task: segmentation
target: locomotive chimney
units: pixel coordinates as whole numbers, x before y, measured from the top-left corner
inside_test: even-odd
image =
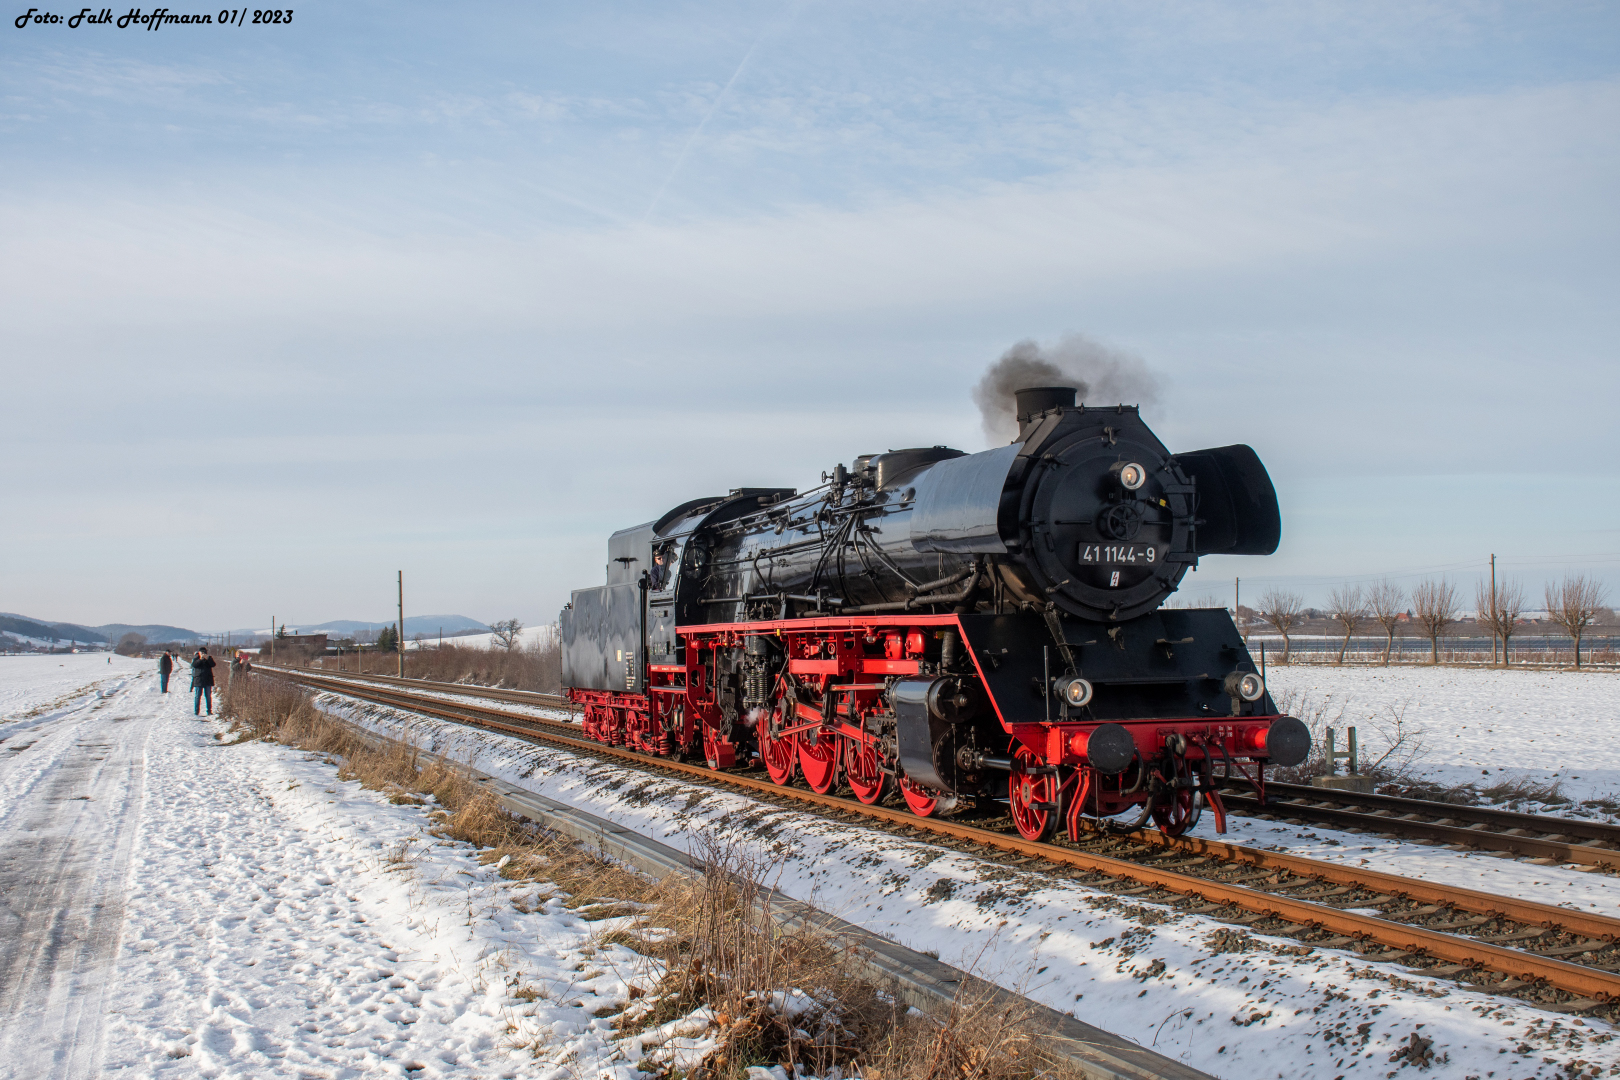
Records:
[[[1020,439],[1027,437],[1034,421],[1048,410],[1055,408],[1073,408],[1076,403],[1077,388],[1058,386],[1021,388],[1015,392],[1016,410]]]

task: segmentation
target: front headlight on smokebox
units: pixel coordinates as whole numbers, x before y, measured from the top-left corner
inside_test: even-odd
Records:
[[[1070,676],[1058,680],[1054,689],[1058,697],[1071,707],[1081,707],[1089,703],[1093,695],[1093,688],[1090,682],[1077,676]]]
[[[1251,672],[1233,672],[1225,678],[1225,689],[1227,693],[1238,697],[1247,702],[1253,702],[1259,700],[1265,692],[1264,682],[1258,674]]]
[[[1148,473],[1143,465],[1133,462],[1127,463],[1116,463],[1111,468],[1121,486],[1127,491],[1135,491],[1141,488],[1147,479]]]

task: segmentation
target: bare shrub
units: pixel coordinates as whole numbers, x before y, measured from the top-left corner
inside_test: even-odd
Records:
[[[706,833],[694,838],[694,855],[702,862],[702,875],[675,884],[642,920],[673,931],[653,948],[668,966],[657,1007],[637,1020],[638,1029],[669,1021],[704,1003],[714,1009],[720,1032],[716,1047],[687,1076],[693,1080],[741,1077],[750,1064],[783,1064],[792,1076],[796,1064],[813,1075],[858,1075],[874,1080],[1012,1080],[1063,1075],[1034,1042],[1029,1004],[994,994],[976,982],[941,1011],[919,1014],[856,971],[854,948],[809,928],[785,928],[772,918],[772,891],[765,883],[769,865],[763,857],[745,853],[725,838]]]
[[[1284,664],[1288,663],[1291,651],[1291,634],[1303,617],[1303,599],[1299,594],[1283,590],[1270,590],[1261,599],[1260,616],[1281,635],[1284,641],[1284,653],[1279,662]]]
[[[1329,612],[1332,619],[1339,623],[1344,633],[1337,659],[1338,664],[1342,665],[1351,639],[1366,617],[1366,607],[1360,586],[1347,584],[1333,590],[1329,598]]]
[[[1269,768],[1267,778],[1282,783],[1305,784],[1317,776],[1331,775],[1336,769],[1327,758],[1326,732],[1334,728],[1339,750],[1345,747],[1349,726],[1358,727],[1358,772],[1382,784],[1414,783],[1414,771],[1427,750],[1424,730],[1407,717],[1410,699],[1397,706],[1386,706],[1381,715],[1350,723],[1346,716],[1351,703],[1349,697],[1339,702],[1327,697],[1318,701],[1308,694],[1290,690],[1276,698],[1279,712],[1294,716],[1306,724],[1311,740],[1311,755],[1298,766]]]
[[[1559,624],[1573,640],[1575,666],[1578,670],[1581,665],[1581,640],[1587,628],[1596,621],[1605,608],[1606,590],[1595,580],[1582,573],[1565,577],[1557,588],[1550,584],[1545,587],[1546,606],[1551,619]]]
[[[1450,626],[1457,622],[1459,600],[1456,586],[1443,577],[1438,579],[1426,579],[1413,588],[1412,598],[1415,617],[1431,640],[1431,663],[1439,664],[1438,640]]]
[[[1491,631],[1502,643],[1503,651],[1502,664],[1510,665],[1509,643],[1523,609],[1525,599],[1522,585],[1516,581],[1508,581],[1504,579],[1492,586],[1482,581],[1478,587],[1476,598],[1476,620]]]
[[[1379,782],[1399,782],[1410,779],[1414,769],[1427,750],[1424,729],[1408,719],[1406,715],[1412,702],[1409,697],[1399,705],[1386,705],[1382,716],[1369,718],[1373,740],[1362,740],[1361,746],[1375,748],[1364,756],[1359,766],[1360,774],[1371,776]]]
[[[901,1018],[889,1038],[863,1055],[864,1076],[873,1080],[920,1078],[924,1080],[1008,1080],[1034,1076],[1056,1078],[1070,1073],[1053,1069],[1036,1047],[1029,1031],[1031,1011],[1017,1003],[964,989],[943,1014]]]
[[[1386,644],[1382,661],[1384,666],[1388,667],[1394,638],[1399,628],[1405,594],[1401,587],[1388,579],[1382,579],[1368,590],[1367,603],[1369,614],[1385,632]]]

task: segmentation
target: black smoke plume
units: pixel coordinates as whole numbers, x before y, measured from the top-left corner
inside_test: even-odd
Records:
[[[973,391],[973,398],[981,413],[983,430],[992,444],[1006,443],[1016,437],[1018,429],[1014,396],[1016,390],[1039,386],[1074,386],[1079,401],[1093,405],[1132,404],[1156,405],[1160,389],[1159,379],[1139,356],[1108,347],[1081,334],[1069,334],[1047,347],[1030,338],[1016,343],[989,367]]]

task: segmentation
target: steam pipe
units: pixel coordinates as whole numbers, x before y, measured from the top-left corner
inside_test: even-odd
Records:
[[[966,600],[977,589],[981,568],[979,563],[975,561],[967,586],[957,593],[916,596],[906,601],[848,607],[843,609],[843,614],[868,613],[877,613],[891,611],[910,611],[920,606],[939,604],[955,604]]]
[[[977,563],[953,575],[920,585],[907,583],[909,589],[919,595],[928,593],[934,590],[955,584],[978,572]]]

